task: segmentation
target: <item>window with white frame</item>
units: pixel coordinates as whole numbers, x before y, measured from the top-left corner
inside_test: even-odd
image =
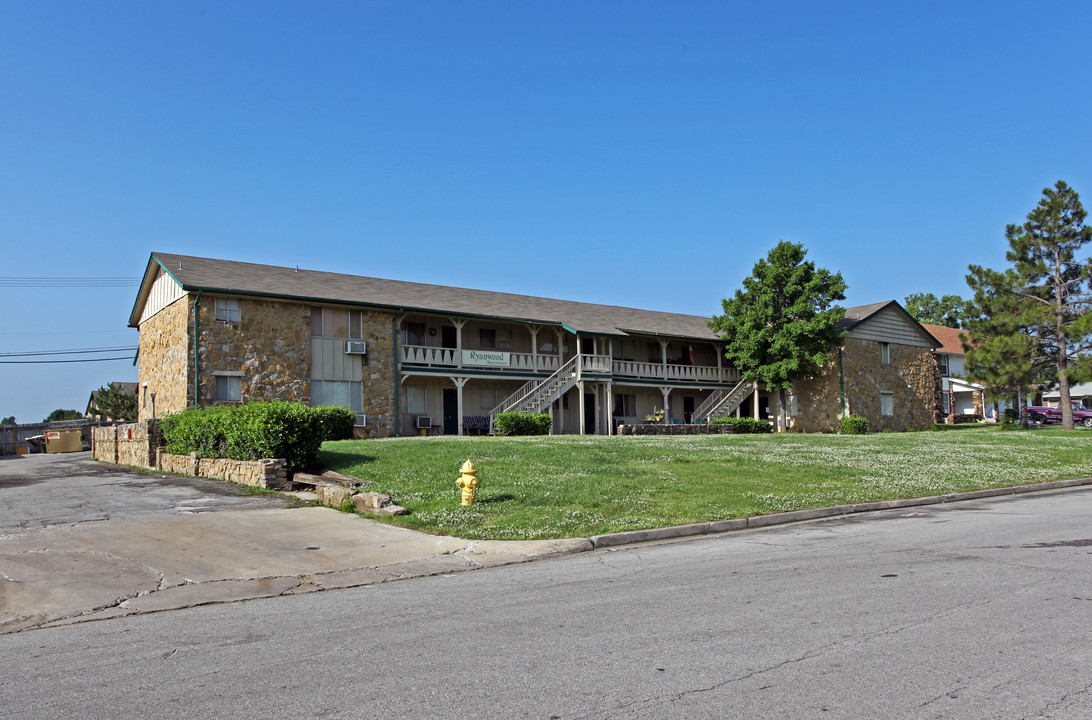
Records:
[[[880,405],[881,415],[886,416],[891,416],[894,414],[893,409],[893,393],[884,391],[880,395]]]
[[[890,343],[884,342],[881,345],[881,363],[884,365],[888,365],[891,363],[890,354]]]
[[[231,298],[223,298],[217,297],[214,302],[215,312],[215,320],[223,322],[240,322],[241,316],[241,311],[240,300]]]
[[[358,310],[317,307],[312,307],[311,332],[312,337],[320,337],[358,340],[362,339],[362,311]]]
[[[949,369],[948,354],[938,354],[937,358],[939,370],[941,375],[949,375]]]
[[[426,393],[426,388],[419,386],[408,386],[405,388],[406,406],[406,412],[412,414],[422,414],[427,412]]]
[[[316,407],[324,405],[329,405],[347,408],[356,413],[362,413],[362,381],[345,381],[311,380],[311,406]]]
[[[241,377],[236,376],[218,375],[214,377],[215,389],[214,398],[216,402],[237,402],[241,401]]]
[[[947,392],[943,392],[943,411],[945,415],[951,414],[951,395]]]

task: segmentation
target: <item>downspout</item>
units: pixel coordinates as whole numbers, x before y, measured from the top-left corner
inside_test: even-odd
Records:
[[[394,433],[395,437],[400,437],[400,405],[399,390],[400,386],[399,377],[399,349],[398,345],[399,341],[398,325],[405,312],[405,308],[400,308],[398,314],[392,319],[392,329],[394,356],[393,361],[394,401],[393,405]]]
[[[842,417],[846,416],[845,384],[844,375],[843,352],[844,344],[840,344],[839,349],[839,364],[840,386],[841,412]]]
[[[193,311],[194,309],[194,409],[197,409],[200,405],[199,366],[199,303],[203,290],[199,290],[194,302]]]

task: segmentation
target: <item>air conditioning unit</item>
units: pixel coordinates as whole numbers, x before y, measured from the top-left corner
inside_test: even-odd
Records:
[[[365,414],[355,414],[355,418],[354,427],[365,427],[366,423],[367,415]]]
[[[347,354],[353,354],[362,355],[366,354],[366,343],[361,341],[349,341],[346,343],[345,352]]]
[[[431,416],[417,416],[416,421],[416,429],[429,429],[432,427]]]

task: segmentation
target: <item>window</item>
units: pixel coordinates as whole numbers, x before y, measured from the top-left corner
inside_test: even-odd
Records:
[[[237,402],[241,401],[241,378],[237,376],[221,376],[219,375],[214,377],[215,383],[215,393],[214,397],[216,402]]]
[[[406,322],[404,326],[405,330],[405,337],[404,342],[406,345],[419,346],[424,346],[426,342],[425,338],[426,328],[424,323],[416,322]]]
[[[496,333],[495,329],[487,328],[481,328],[479,331],[479,348],[496,348]]]
[[[238,299],[223,298],[217,297],[214,304],[215,310],[215,320],[225,322],[240,322],[241,317],[240,302]]]
[[[893,416],[893,392],[881,392],[880,397],[880,403],[881,415],[886,416]]]
[[[620,359],[626,361],[635,361],[636,355],[635,342],[631,339],[622,339],[620,343],[621,346],[620,351]]]
[[[406,386],[406,412],[412,414],[421,414],[426,412],[426,391],[424,387],[418,386]]]
[[[311,330],[312,337],[319,337],[362,340],[362,311],[314,307],[312,311]]]
[[[613,416],[618,417],[632,417],[636,416],[636,394],[614,394],[614,407]]]
[[[947,392],[942,393],[943,397],[943,412],[946,416],[951,413],[951,395]]]
[[[356,413],[362,412],[362,383],[358,381],[345,381],[311,380],[311,406],[332,405],[347,408]]]
[[[884,341],[881,345],[881,363],[884,365],[888,365],[891,363],[890,356],[890,344]]]
[[[949,375],[949,364],[948,360],[949,356],[946,354],[938,354],[937,358],[939,370],[941,375]]]

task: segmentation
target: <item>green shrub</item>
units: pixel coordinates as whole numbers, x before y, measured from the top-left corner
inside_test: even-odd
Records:
[[[852,435],[866,434],[868,430],[868,421],[866,418],[857,416],[848,416],[842,418],[840,422],[840,430],[841,434]]]
[[[736,417],[712,418],[709,424],[731,425],[733,434],[771,433],[773,429],[772,423],[768,420],[746,417],[734,418]]]
[[[505,412],[498,415],[496,421],[497,435],[508,436],[549,435],[552,423],[549,414],[541,413]]]
[[[235,407],[218,406],[181,412],[164,418],[161,424],[167,452],[175,454],[197,453],[198,457],[249,460],[264,458],[284,458],[290,471],[301,470],[314,463],[323,439],[319,414],[299,403],[274,401],[252,403]]]
[[[355,415],[350,409],[338,406],[325,405],[312,408],[319,422],[321,436],[324,441],[352,439],[354,435]]]

